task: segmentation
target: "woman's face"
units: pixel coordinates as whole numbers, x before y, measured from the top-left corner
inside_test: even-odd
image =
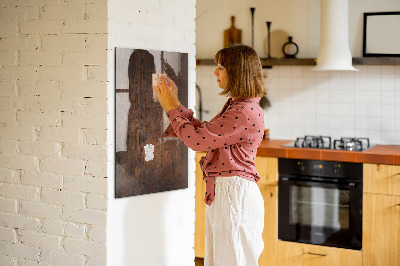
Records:
[[[218,64],[218,65],[215,71],[214,70],[214,74],[217,78],[217,81],[221,89],[226,89],[228,84],[228,75],[227,71],[222,65]]]

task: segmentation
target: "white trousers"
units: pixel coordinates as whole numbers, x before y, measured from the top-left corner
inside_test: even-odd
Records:
[[[215,177],[215,197],[213,202],[210,206],[206,205],[205,217],[206,233],[205,256],[205,266],[258,266],[258,259],[264,247],[262,236],[264,225],[264,201],[258,186],[256,183],[237,176],[231,177]]]

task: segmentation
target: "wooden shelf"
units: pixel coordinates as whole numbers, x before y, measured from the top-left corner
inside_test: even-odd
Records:
[[[312,58],[274,58],[270,59],[264,58],[260,58],[263,67],[270,67],[278,65],[316,65],[316,59]],[[353,58],[352,62],[354,66],[355,65],[400,65],[400,57],[363,57],[359,58]],[[216,65],[213,59],[196,59],[196,65]]]
[[[400,57],[362,57],[360,58],[353,58],[352,63],[353,61],[353,65],[400,65]]]

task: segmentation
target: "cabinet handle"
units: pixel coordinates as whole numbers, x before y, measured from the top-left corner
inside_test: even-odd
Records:
[[[400,206],[400,204],[397,204],[397,206]]]
[[[308,254],[313,255],[324,256],[328,256],[328,254],[322,254],[318,253],[308,252]]]

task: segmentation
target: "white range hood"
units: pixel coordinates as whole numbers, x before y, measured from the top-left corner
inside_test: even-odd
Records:
[[[317,64],[314,70],[319,71],[342,70],[359,71],[352,66],[352,57],[349,45],[349,13],[348,0],[321,0],[321,31],[320,46],[317,60]]]

